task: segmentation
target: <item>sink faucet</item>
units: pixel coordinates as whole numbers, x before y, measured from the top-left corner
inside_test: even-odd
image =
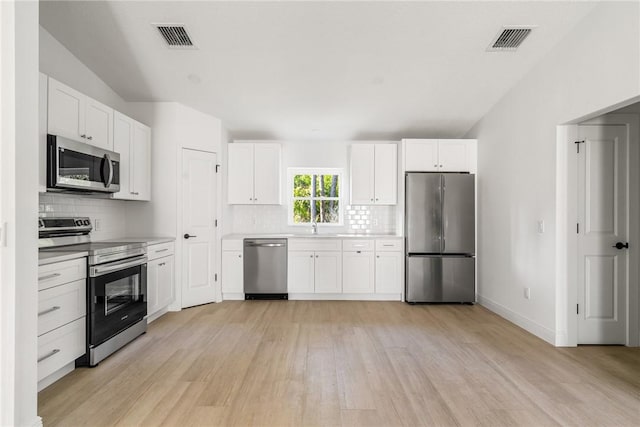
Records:
[[[318,234],[318,227],[316,222],[315,221],[311,223],[312,230],[312,234]]]

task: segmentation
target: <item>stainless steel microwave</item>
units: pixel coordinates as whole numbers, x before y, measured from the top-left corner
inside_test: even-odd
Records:
[[[117,153],[55,135],[47,135],[47,189],[55,191],[71,190],[76,191],[114,193],[120,191],[120,155]]]

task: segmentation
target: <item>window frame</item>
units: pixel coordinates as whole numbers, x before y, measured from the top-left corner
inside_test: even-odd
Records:
[[[288,225],[296,227],[310,227],[312,223],[298,223],[294,222],[294,201],[299,200],[321,201],[324,200],[338,200],[338,222],[332,223],[317,223],[318,228],[331,227],[340,227],[344,226],[344,189],[343,184],[344,172],[342,168],[305,167],[293,167],[287,169],[288,179],[287,184],[288,204],[287,209]],[[294,175],[337,175],[340,190],[337,198],[321,197],[294,197]]]

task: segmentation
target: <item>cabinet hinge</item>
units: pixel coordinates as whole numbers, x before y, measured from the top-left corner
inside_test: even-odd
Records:
[[[579,314],[579,304],[577,304],[576,307],[576,314]]]
[[[220,164],[216,164],[215,171],[217,173],[218,173],[221,165]]]
[[[580,151],[580,144],[585,143],[585,140],[581,140],[583,141],[575,141],[576,146],[577,150],[578,155]]]
[[[214,275],[214,281],[217,282],[218,278],[218,276],[216,272]]]

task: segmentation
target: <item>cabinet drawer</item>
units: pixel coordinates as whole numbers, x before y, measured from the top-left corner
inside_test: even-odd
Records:
[[[402,239],[381,239],[375,241],[376,251],[380,252],[389,251],[397,252],[398,251],[403,251],[403,247],[404,247]]]
[[[147,257],[149,261],[162,257],[168,256],[174,254],[174,242],[166,242],[168,243],[157,244],[150,246],[148,246],[147,251]]]
[[[343,251],[374,251],[374,240],[356,239],[350,239],[348,240],[343,240]]]
[[[230,251],[242,251],[243,249],[243,240],[241,239],[223,239],[222,244],[222,250],[225,251],[229,250]]]
[[[39,292],[38,297],[38,334],[39,336],[68,323],[82,317],[86,314],[86,280],[82,279],[70,283],[50,288]]]
[[[87,268],[86,263],[86,257],[52,264],[39,266],[38,271],[38,286],[39,290],[47,289],[59,285],[86,278],[86,272]]]
[[[291,251],[295,250],[306,251],[340,251],[342,248],[342,240],[338,239],[324,238],[312,238],[310,239],[288,239],[288,249]]]
[[[85,333],[86,321],[84,316],[82,318],[51,331],[38,337],[38,382],[53,373],[59,369],[72,362],[77,358],[85,353]]]

